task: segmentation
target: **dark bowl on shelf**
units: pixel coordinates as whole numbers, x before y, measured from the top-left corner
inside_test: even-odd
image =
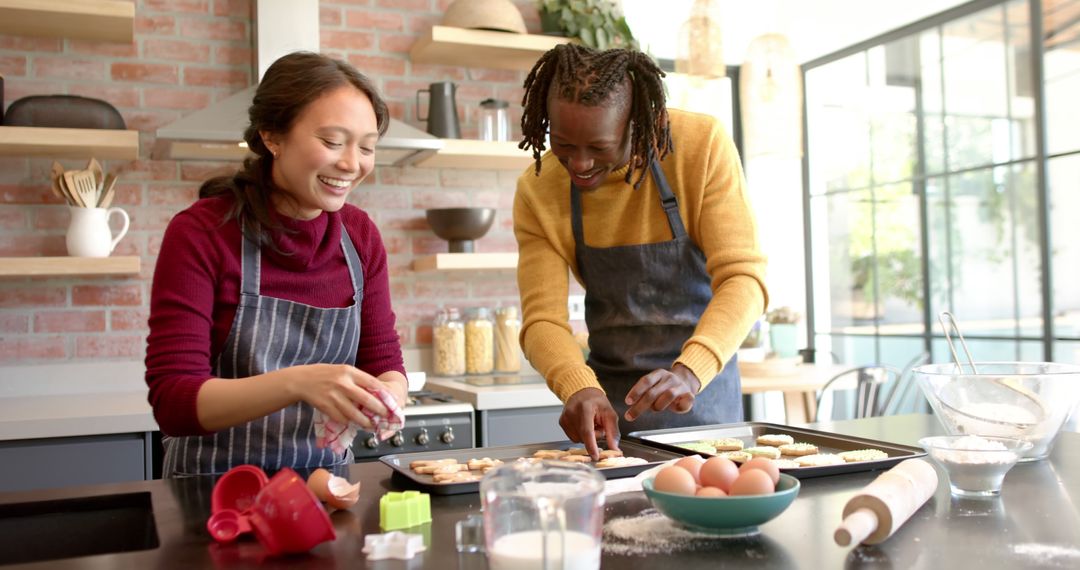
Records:
[[[492,226],[495,215],[495,208],[443,208],[426,210],[426,219],[433,232],[439,237],[449,242],[449,251],[453,253],[470,253],[474,251],[474,245],[473,240],[483,237]]]

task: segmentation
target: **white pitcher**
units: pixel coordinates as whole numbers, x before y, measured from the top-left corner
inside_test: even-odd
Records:
[[[69,207],[71,217],[66,238],[67,251],[70,256],[81,257],[108,257],[118,243],[126,234],[129,228],[130,220],[128,214],[122,209],[115,207],[106,209],[102,208]],[[122,218],[122,228],[114,237],[109,225],[109,219],[114,213]]]

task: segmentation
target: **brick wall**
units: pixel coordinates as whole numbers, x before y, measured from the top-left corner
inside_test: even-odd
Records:
[[[129,128],[140,130],[140,160],[102,162],[106,171],[119,173],[115,203],[131,215],[131,229],[113,255],[140,255],[143,269],[138,277],[0,279],[0,364],[143,358],[151,278],[163,231],[173,215],[194,201],[199,183],[211,175],[236,168],[228,163],[153,160],[150,155],[157,129],[194,110],[208,106],[253,82],[250,0],[136,0],[135,40],[131,45],[74,40],[0,35],[0,71],[5,77],[5,104],[31,94],[75,94],[107,100],[120,110]],[[381,228],[389,254],[392,291],[399,331],[406,348],[431,344],[430,320],[436,308],[445,304],[468,306],[518,302],[514,272],[449,275],[411,272],[410,263],[417,256],[446,250],[446,244],[431,233],[424,219],[424,208],[456,206],[491,206],[499,208],[494,228],[476,245],[479,252],[515,251],[510,210],[517,172],[508,171],[378,167],[372,178],[354,192],[351,201],[371,214]],[[320,7],[322,49],[327,54],[346,59],[377,80],[395,117],[419,126],[412,108],[415,92],[434,80],[457,81],[463,137],[475,136],[478,103],[489,96],[520,102],[523,72],[411,64],[407,51],[419,33],[438,21],[451,0],[322,0]],[[0,156],[0,256],[65,255],[64,236],[68,212],[49,191],[48,174],[51,160]],[[538,17],[532,0],[515,0],[531,30],[538,30]],[[516,126],[521,112],[512,105],[512,120]],[[82,161],[65,161],[68,168],[83,167]]]

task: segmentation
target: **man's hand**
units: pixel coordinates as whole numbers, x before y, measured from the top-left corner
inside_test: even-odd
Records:
[[[600,390],[595,388],[585,388],[573,394],[566,402],[559,421],[560,426],[572,442],[584,443],[589,456],[595,461],[599,459],[599,449],[596,441],[599,434],[605,435],[609,449],[618,450],[619,437],[618,418],[606,395]]]
[[[695,396],[700,389],[701,382],[691,370],[681,363],[676,363],[670,371],[663,369],[654,370],[641,378],[627,394],[625,401],[629,408],[624,416],[627,421],[633,421],[642,414],[648,411],[659,412],[669,409],[677,413],[686,413],[692,409]]]

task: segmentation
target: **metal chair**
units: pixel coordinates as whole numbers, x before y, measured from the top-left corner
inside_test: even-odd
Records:
[[[900,372],[894,384],[878,410],[878,415],[890,415],[899,413],[908,399],[914,383],[913,372],[916,367],[926,364],[931,360],[929,352],[923,352],[909,361]]]
[[[837,390],[838,386],[854,376],[855,388],[853,408],[851,417],[855,419],[874,416],[877,412],[877,399],[882,386],[898,376],[898,372],[893,368],[883,365],[868,365],[851,368],[835,375],[823,385],[816,398],[815,415],[815,421],[822,421],[823,401],[833,404],[832,399],[826,400],[828,394]],[[824,420],[832,419],[834,410],[832,404],[827,408],[830,416]]]

